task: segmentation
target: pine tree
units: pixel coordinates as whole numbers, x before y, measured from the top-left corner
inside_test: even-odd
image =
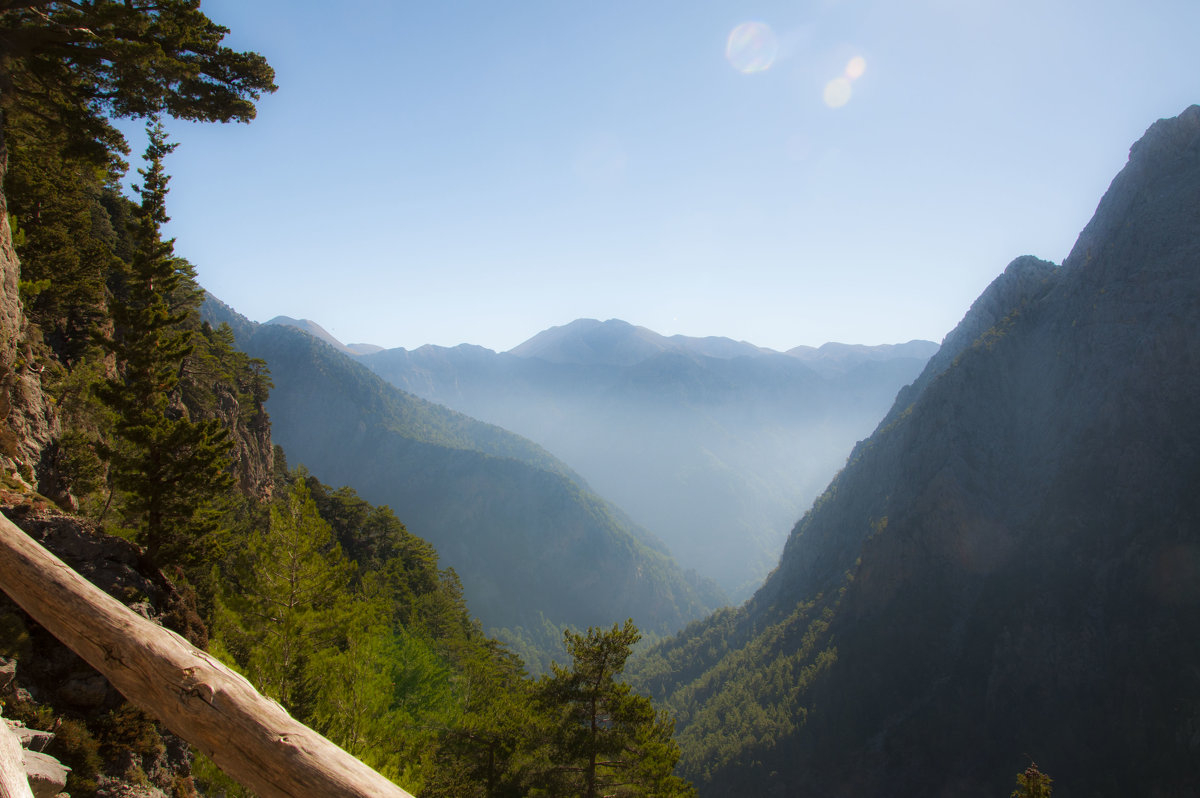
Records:
[[[183,323],[196,303],[191,291],[191,266],[173,255],[173,242],[161,240],[160,228],[168,219],[165,210],[168,178],[162,160],[176,145],[167,143],[160,123],[147,127],[149,140],[138,208],[132,223],[133,258],[111,307],[115,332],[102,342],[117,361],[118,373],[98,387],[98,394],[115,414],[116,441],[107,446],[112,486],[126,493],[123,511],[133,523],[150,557],[158,558],[165,545],[173,556],[185,556],[195,540],[210,529],[202,509],[231,486],[228,431],[217,421],[191,421],[176,394],[185,359],[192,353],[191,333]]]
[[[353,569],[334,540],[332,531],[319,515],[303,476],[294,480],[283,500],[271,508],[269,526],[249,539],[245,559],[234,572],[222,598],[217,630],[223,648],[247,670],[252,682],[303,721],[310,708],[313,689],[306,670],[312,653],[338,641],[339,599],[346,599]]]
[[[526,774],[522,770],[529,752],[530,730],[536,727],[529,680],[519,659],[494,640],[486,640],[458,660],[454,683],[460,711],[453,723],[440,730],[431,747],[431,765],[421,794],[430,798],[518,798],[527,794],[523,784]]]
[[[273,70],[259,54],[237,52],[220,44],[229,30],[213,22],[200,9],[199,0],[89,0],[85,2],[45,2],[41,0],[15,0],[0,3],[0,154],[4,148],[4,115],[13,109],[29,109],[71,138],[72,147],[79,151],[125,151],[121,134],[107,122],[107,117],[149,117],[164,112],[176,118],[207,121],[248,121],[255,116],[254,102],[262,93],[275,91]]]
[[[614,625],[611,630],[590,628],[585,636],[567,630],[564,635],[567,650],[574,662],[569,670],[554,663],[552,675],[544,677],[540,685],[541,700],[554,717],[546,758],[549,764],[543,771],[542,787],[552,796],[629,796],[691,796],[695,792],[686,782],[671,775],[680,752],[672,739],[673,721],[655,711],[649,699],[633,692],[629,685],[616,681],[640,635],[630,618],[623,626]]]
[[[111,160],[97,162],[70,152],[64,134],[56,133],[41,116],[17,108],[9,112],[6,121],[9,167],[2,185],[11,219],[18,233],[14,242],[21,264],[20,291],[27,317],[38,325],[47,344],[67,367],[89,354],[98,325],[106,315],[105,283],[109,271],[120,266],[114,251],[117,235],[106,202],[116,197],[112,186],[124,165]]]

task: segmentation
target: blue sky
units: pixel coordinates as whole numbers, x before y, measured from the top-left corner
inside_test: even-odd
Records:
[[[179,147],[166,164],[172,174],[169,233],[212,293],[255,321],[282,315],[314,319],[343,341],[407,347],[477,343],[502,352],[543,329],[581,317],[620,318],[664,334],[721,335],[779,349],[834,340],[859,344],[942,338],[1010,259],[1026,253],[1061,262],[1134,142],[1153,121],[1200,101],[1200,3],[1195,0],[810,0],[806,2],[555,2],[203,0],[208,16],[232,29],[230,45],[263,53],[276,69],[279,92],[264,99],[252,125],[168,125]]]

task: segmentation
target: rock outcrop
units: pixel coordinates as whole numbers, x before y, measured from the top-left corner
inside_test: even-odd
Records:
[[[233,471],[239,492],[260,501],[268,501],[272,495],[274,475],[274,450],[272,442],[270,421],[267,412],[261,407],[245,408],[230,386],[218,385],[217,390],[217,407],[216,416],[228,431],[232,446]]]
[[[43,465],[43,456],[57,432],[57,419],[53,407],[42,391],[40,373],[29,338],[29,326],[23,312],[19,294],[20,265],[13,244],[5,197],[0,190],[0,461],[6,473],[17,475],[29,484],[36,485]],[[7,151],[0,133],[0,187],[7,171]]]

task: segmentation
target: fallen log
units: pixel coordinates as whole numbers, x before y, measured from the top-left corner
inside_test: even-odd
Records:
[[[106,677],[127,699],[160,720],[167,728],[208,755],[225,773],[264,798],[310,798],[317,796],[356,798],[413,798],[409,794],[319,734],[292,718],[279,704],[261,695],[247,680],[173,632],[144,619],[84,579],[0,513],[0,587],[34,619]]]

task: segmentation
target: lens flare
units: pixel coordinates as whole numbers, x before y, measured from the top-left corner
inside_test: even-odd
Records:
[[[731,66],[744,74],[748,74],[765,71],[771,67],[777,57],[779,48],[778,40],[768,25],[760,22],[745,22],[735,27],[728,36],[725,52],[726,57]]]
[[[866,62],[864,58],[860,56],[854,56],[847,64],[843,75],[851,81],[856,80],[862,76],[866,69]]]
[[[852,94],[852,85],[850,79],[843,77],[838,77],[828,82],[825,87],[823,94],[823,98],[826,105],[830,108],[840,108],[848,103]]]

